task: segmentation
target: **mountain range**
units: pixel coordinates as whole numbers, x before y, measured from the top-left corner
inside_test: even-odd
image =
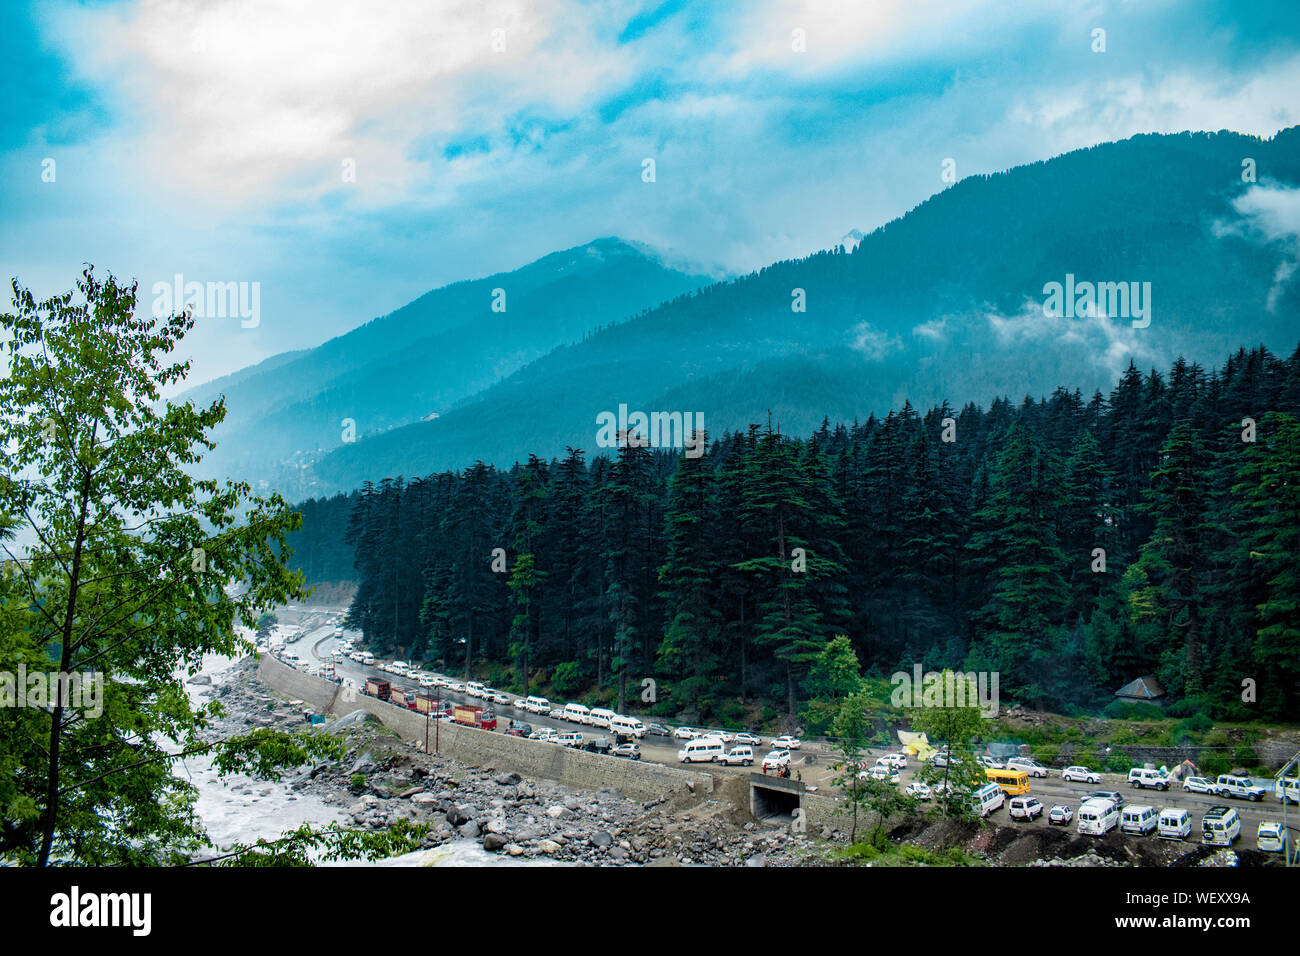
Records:
[[[1266,139],[1229,132],[1137,135],[994,174],[968,177],[937,193],[900,218],[802,259],[781,261],[744,276],[713,282],[705,269],[670,268],[643,246],[607,238],[549,256],[516,271],[448,286],[315,349],[276,357],[188,393],[197,400],[225,393],[230,414],[209,467],[274,484],[296,498],[354,488],[366,480],[460,468],[478,460],[507,465],[532,453],[549,458],[572,446],[596,453],[598,415],[628,410],[698,413],[711,435],[766,421],[790,433],[807,434],[824,419],[850,421],[902,405],[986,403],[999,396],[1041,395],[1064,383],[1086,392],[1107,388],[1125,365],[1166,366],[1177,356],[1212,363],[1241,345],[1261,344],[1288,354],[1297,344],[1299,242],[1300,126]],[[1135,293],[1102,313],[1080,298],[1077,309],[1054,313],[1047,304],[1052,283]],[[493,290],[505,290],[505,312],[492,312]],[[341,438],[342,419],[355,421],[355,442]]]

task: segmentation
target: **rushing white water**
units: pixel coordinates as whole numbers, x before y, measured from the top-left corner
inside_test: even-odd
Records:
[[[286,783],[257,780],[240,773],[218,778],[208,755],[181,758],[174,766],[175,773],[193,783],[198,791],[196,812],[214,843],[220,848],[274,838],[305,823],[321,826],[348,819],[344,812],[313,795],[295,792]],[[517,857],[488,852],[474,839],[460,839],[438,847],[402,855],[373,863],[361,861],[325,862],[324,866],[537,866],[560,865],[549,859]],[[200,672],[216,680],[234,661],[229,658],[212,655],[204,659]],[[198,685],[187,685],[192,698],[197,702]]]

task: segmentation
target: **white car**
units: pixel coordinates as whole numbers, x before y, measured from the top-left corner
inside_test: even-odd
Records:
[[[1058,804],[1051,807],[1048,816],[1049,825],[1067,825],[1073,821],[1074,815],[1073,809],[1066,805]]]
[[[899,775],[897,770],[884,764],[876,764],[865,773],[859,773],[859,779],[868,776],[878,780],[882,780],[895,784],[899,782]]]
[[[1044,813],[1045,809],[1042,803],[1036,797],[1028,796],[1016,796],[1009,803],[1009,814],[1012,819],[1020,819],[1032,822],[1035,817]]]
[[[424,675],[420,677],[419,682],[420,686],[427,688],[431,688],[437,685],[434,678],[430,675]]]
[[[694,740],[701,736],[699,732],[689,727],[682,726],[674,729],[672,736],[674,739],[685,740]]]
[[[1269,852],[1280,852],[1285,853],[1287,847],[1288,837],[1287,831],[1283,829],[1282,824],[1275,821],[1264,821],[1259,824],[1257,832],[1257,847],[1260,851]]]
[[[977,755],[975,759],[987,769],[1006,769],[1004,762],[1000,761],[989,755]]]
[[[704,732],[703,736],[708,737],[713,737],[721,740],[725,743],[730,744],[734,742],[734,735],[728,731],[720,730],[710,730]]]
[[[493,703],[500,705],[506,706],[511,704],[511,699],[506,695],[498,691],[491,691],[491,699]]]
[[[580,749],[583,745],[584,738],[582,734],[577,732],[571,732],[558,734],[555,742],[567,747]]]
[[[905,790],[907,795],[920,799],[930,799],[934,793],[933,789],[923,781],[915,780],[908,784]]]
[[[734,735],[734,743],[746,745],[753,747],[761,746],[761,738],[757,735],[747,732],[739,732]]]
[[[1101,775],[1082,766],[1071,766],[1066,768],[1062,772],[1062,780],[1069,782],[1081,782],[1091,784],[1101,784]]]
[[[801,747],[801,742],[798,738],[788,735],[783,735],[773,739],[771,745],[773,749],[794,750],[799,750]]]
[[[790,753],[786,750],[773,750],[766,755],[762,762],[762,768],[764,771],[771,770],[778,770],[789,765],[790,761]]]
[[[907,755],[903,753],[888,753],[877,759],[876,763],[893,767],[897,769],[905,769],[907,766]]]
[[[1206,778],[1198,776],[1190,776],[1183,780],[1182,788],[1185,792],[1206,793],[1214,793],[1214,785]]]

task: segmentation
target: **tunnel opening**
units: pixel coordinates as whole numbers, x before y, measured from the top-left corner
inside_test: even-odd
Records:
[[[801,807],[803,787],[802,783],[774,778],[766,778],[755,774],[751,777],[750,794],[751,813],[757,821],[774,826],[783,826],[792,823],[796,817],[796,812]]]

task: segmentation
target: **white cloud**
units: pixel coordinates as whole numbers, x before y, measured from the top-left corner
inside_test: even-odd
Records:
[[[594,39],[601,15],[581,15],[572,0],[489,0],[395,0],[382,4],[345,0],[329,3],[306,0],[173,0],[128,6],[64,10],[57,30],[81,77],[114,92],[122,109],[134,119],[137,153],[170,176],[199,187],[219,190],[230,200],[306,198],[342,187],[341,164],[346,157],[357,161],[355,192],[368,202],[395,202],[432,184],[429,164],[417,158],[421,149],[466,130],[496,133],[514,112],[535,110],[567,115],[588,105],[594,95],[628,79],[636,62]],[[493,30],[504,31],[505,52],[493,51]]]
[[[849,347],[858,352],[870,361],[880,361],[887,355],[902,348],[902,344],[898,337],[872,328],[866,321],[856,324],[850,331],[851,341]]]

